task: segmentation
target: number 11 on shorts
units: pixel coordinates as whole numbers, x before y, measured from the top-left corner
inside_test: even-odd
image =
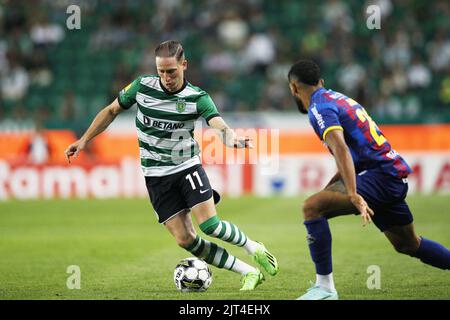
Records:
[[[192,177],[195,176],[201,188],[202,186],[203,188],[203,184],[199,175],[197,171],[196,171],[192,173],[192,176],[191,175],[191,174],[186,175],[185,179],[187,179],[190,183],[193,190],[196,190],[196,186]]]

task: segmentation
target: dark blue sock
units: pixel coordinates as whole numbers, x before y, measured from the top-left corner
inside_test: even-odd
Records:
[[[417,251],[413,256],[419,258],[422,262],[433,266],[442,269],[450,269],[450,250],[449,250],[440,244],[422,237],[421,238],[421,242],[419,247]]]
[[[332,239],[327,219],[323,217],[320,218],[304,222],[307,230],[307,239],[309,246],[311,257],[315,264],[316,268],[316,273],[320,275],[329,275],[332,271],[332,257],[331,253],[332,243]]]

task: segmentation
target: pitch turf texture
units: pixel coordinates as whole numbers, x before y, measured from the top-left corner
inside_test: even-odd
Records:
[[[266,276],[267,280],[253,292],[240,292],[240,278],[238,274],[212,267],[213,283],[206,293],[181,293],[176,290],[173,281],[173,270],[178,261],[191,255],[174,244],[174,240],[164,227],[157,223],[152,208],[147,200],[91,200],[9,201],[0,203],[0,299],[254,299],[295,299],[309,287],[309,281],[316,279],[305,238],[306,233],[299,214],[300,204],[304,198],[264,198],[245,197],[237,199],[224,198],[217,208],[222,219],[231,221],[237,225],[253,239],[263,241],[278,259],[281,272],[275,277]],[[333,236],[333,257],[335,281],[341,299],[450,299],[450,273],[423,264],[417,259],[396,253],[381,232],[374,226],[362,227],[360,217],[345,216],[329,220]],[[416,229],[419,233],[450,247],[450,196],[410,196],[408,200],[415,217]],[[69,290],[66,285],[67,278],[71,275],[66,272],[69,265],[78,265],[81,271],[81,289]],[[368,290],[366,282],[371,275],[366,271],[370,265],[379,266],[381,274],[380,289]],[[252,260],[241,249],[217,240],[233,254],[247,262]]]

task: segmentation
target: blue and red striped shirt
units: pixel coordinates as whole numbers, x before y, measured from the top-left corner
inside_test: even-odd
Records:
[[[361,105],[352,99],[340,93],[329,89],[319,88],[312,94],[310,104],[308,111],[309,120],[320,139],[325,142],[326,135],[332,130],[342,130],[354,162],[356,172],[358,173],[365,170],[377,168],[386,173],[399,178],[404,178],[413,172],[406,162],[391,146],[378,127]]]

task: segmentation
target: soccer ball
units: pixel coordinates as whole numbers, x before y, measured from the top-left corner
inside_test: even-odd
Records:
[[[200,259],[193,257],[182,259],[179,263],[175,268],[174,273],[174,281],[177,289],[182,292],[199,292],[206,291],[212,283],[212,273],[207,263]]]

